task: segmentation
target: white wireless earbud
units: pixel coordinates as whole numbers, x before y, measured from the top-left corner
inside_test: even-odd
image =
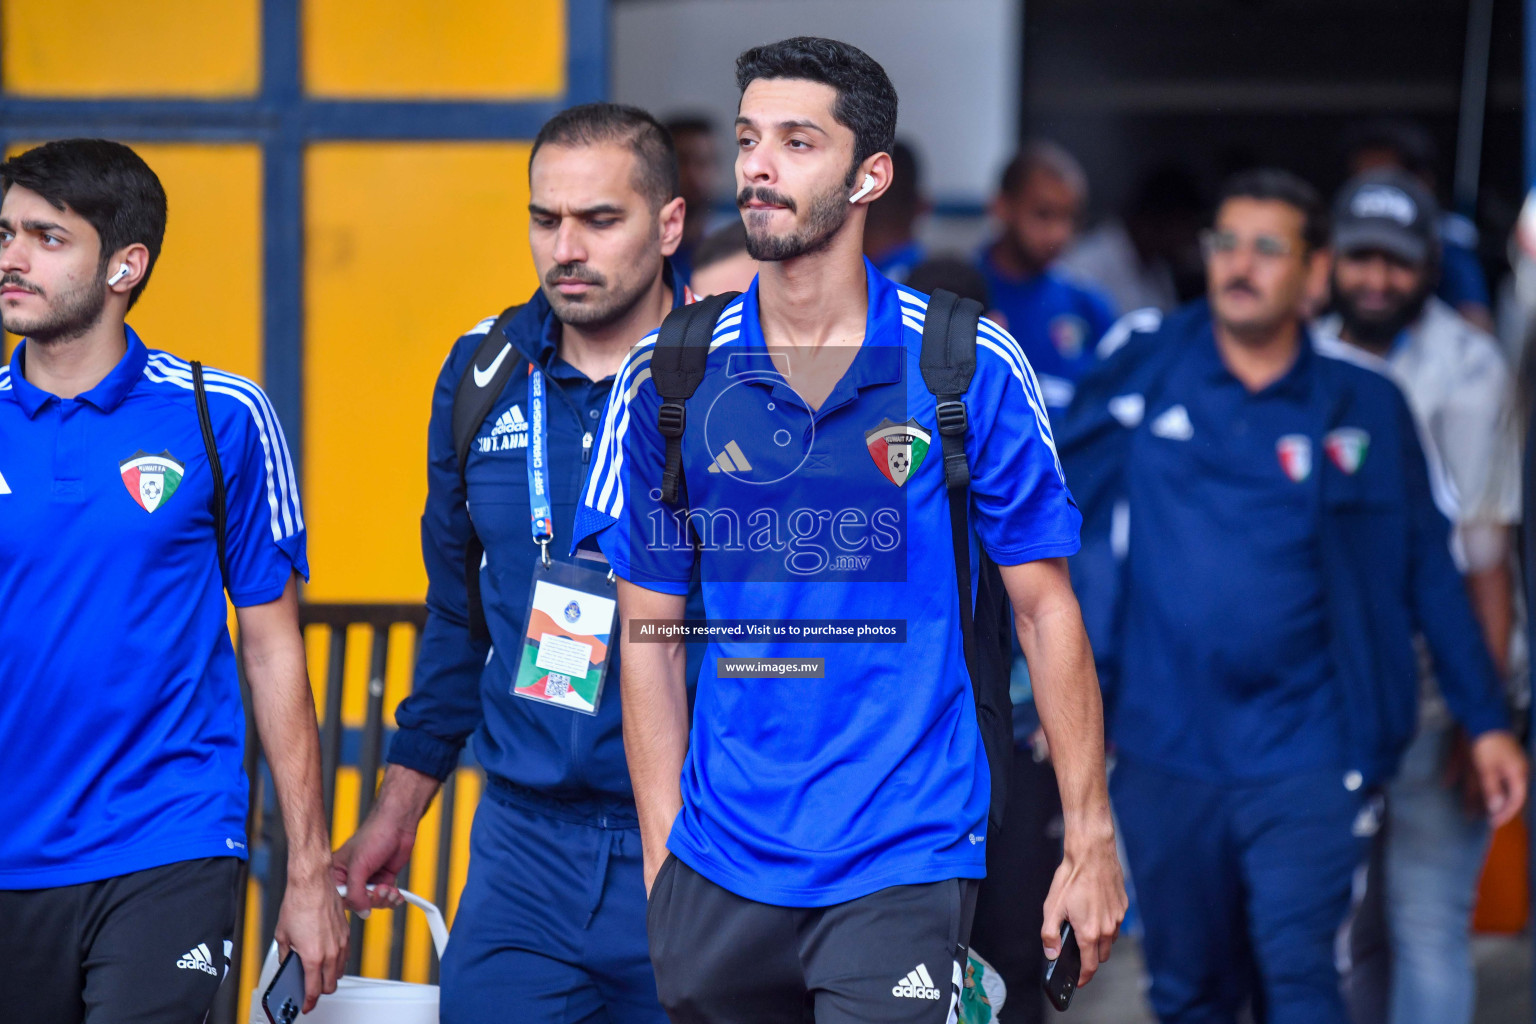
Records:
[[[127,263],[120,263],[116,272],[110,276],[107,282],[108,287],[114,286],[131,273],[131,269]]]
[[[850,196],[849,202],[854,203],[868,194],[875,189],[877,183],[872,175],[866,173],[860,188]]]

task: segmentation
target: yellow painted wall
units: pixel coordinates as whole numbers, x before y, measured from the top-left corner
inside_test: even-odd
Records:
[[[0,5],[0,32],[3,36],[3,87],[17,95],[61,97],[186,96],[223,97],[253,94],[259,86],[260,0],[5,0]]]
[[[474,3],[437,0],[306,0],[303,7],[306,87],[313,94],[334,97],[473,99],[557,98],[565,93],[565,0],[484,0]]]
[[[128,141],[161,179],[168,196],[169,212],[165,242],[148,284],[127,320],[148,345],[261,381],[262,355],[262,243],[261,220],[262,170],[260,150],[255,145],[149,144]],[[11,148],[12,155],[28,147],[23,145]],[[7,354],[15,339],[6,339]]]
[[[417,523],[425,496],[426,429],[434,380],[454,340],[477,321],[527,297],[535,287],[526,229],[528,145],[521,143],[349,143],[312,146],[306,165],[305,497],[312,571],[309,600],[419,601],[426,594]]]

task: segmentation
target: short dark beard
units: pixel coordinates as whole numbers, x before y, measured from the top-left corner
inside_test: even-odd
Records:
[[[1386,351],[1402,331],[1419,319],[1432,292],[1427,281],[1413,294],[1407,297],[1397,309],[1385,317],[1369,317],[1362,315],[1350,297],[1339,288],[1335,277],[1332,284],[1334,306],[1341,319],[1343,331],[1350,340],[1377,351]]]
[[[69,341],[84,335],[94,328],[103,316],[107,294],[104,276],[99,272],[92,276],[91,283],[62,296],[43,319],[30,324],[7,320],[0,312],[0,326],[12,334],[23,336],[40,345],[50,345]],[[14,274],[8,274],[0,279],[0,284],[13,284],[33,288],[37,295],[46,298],[47,293]]]
[[[544,294],[560,322],[581,328],[599,330],[622,320],[634,310],[651,286],[652,278],[642,277],[632,292],[608,291],[611,283],[607,278],[583,264],[570,264],[553,267],[546,276]],[[595,296],[572,299],[560,294],[554,282],[562,278],[582,280],[604,290]]]
[[[849,186],[845,183],[811,199],[806,222],[801,229],[785,236],[772,236],[753,229],[754,212],[745,208],[747,202],[754,198],[781,205],[793,212],[798,208],[790,197],[763,188],[745,187],[737,196],[738,205],[743,211],[747,237],[747,252],[756,261],[782,261],[819,252],[827,248],[833,237],[846,221],[851,207],[844,194]]]

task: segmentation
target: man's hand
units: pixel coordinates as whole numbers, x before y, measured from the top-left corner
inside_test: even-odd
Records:
[[[290,873],[286,892],[280,910],[274,936],[279,946],[280,960],[291,948],[297,952],[303,965],[305,981],[305,1000],[302,1012],[307,1013],[314,1008],[320,995],[334,992],[344,969],[349,939],[348,928],[342,904],[326,872],[317,868],[300,877]]]
[[[1047,958],[1055,959],[1060,955],[1062,921],[1071,922],[1081,953],[1081,970],[1078,987],[1087,986],[1102,962],[1108,960],[1128,906],[1128,902],[1112,830],[1091,839],[1067,839],[1062,862],[1055,874],[1044,907],[1044,921],[1041,934]]]
[[[651,591],[620,578],[617,589],[622,641],[621,693],[624,706],[623,739],[638,812],[642,841],[644,878],[647,895],[666,856],[666,843],[673,823],[682,807],[680,778],[688,744],[688,710],[685,677],[685,646],[680,640],[666,643],[634,643],[630,623],[635,619],[682,619],[685,614],[685,597]]]
[[[400,907],[403,902],[395,883],[412,852],[420,819],[440,786],[436,779],[412,769],[393,764],[388,767],[375,804],[359,830],[334,853],[331,869],[334,884],[347,886],[346,906],[365,916],[374,907]]]
[[[1064,559],[1051,559],[1000,568],[1013,607],[1020,644],[1027,659],[1048,751],[1058,781],[1066,829],[1063,860],[1054,877],[1045,906],[1041,937],[1048,958],[1059,957],[1061,923],[1071,921],[1083,960],[1078,986],[1088,985],[1101,963],[1108,959],[1128,904],[1117,854],[1106,780],[1102,703],[1089,645]]]
[[[1514,818],[1523,807],[1527,796],[1529,764],[1512,734],[1504,730],[1494,730],[1482,734],[1473,741],[1471,748],[1471,758],[1480,783],[1490,822],[1493,828],[1499,828]]]

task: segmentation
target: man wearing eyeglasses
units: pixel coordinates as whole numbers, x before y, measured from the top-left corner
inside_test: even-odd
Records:
[[[1391,776],[1415,728],[1417,695],[1414,632],[1426,638],[1449,707],[1471,736],[1491,813],[1512,813],[1525,799],[1525,782],[1491,662],[1450,555],[1450,527],[1433,500],[1429,474],[1406,401],[1377,359],[1307,332],[1300,313],[1328,272],[1325,211],[1312,187],[1285,172],[1260,170],[1232,179],[1205,239],[1209,301],[1139,325],[1082,383],[1057,440],[1085,518],[1084,550],[1096,534],[1116,564],[1096,575],[1114,592],[1094,599],[1113,606],[1096,636],[1110,735],[1119,750],[1112,791],[1144,920],[1152,1004],[1164,1023],[1235,1021],[1245,1001],[1258,999],[1272,1024],[1345,1024],[1333,943],[1351,908],[1351,880],[1381,817],[1378,788]]]

